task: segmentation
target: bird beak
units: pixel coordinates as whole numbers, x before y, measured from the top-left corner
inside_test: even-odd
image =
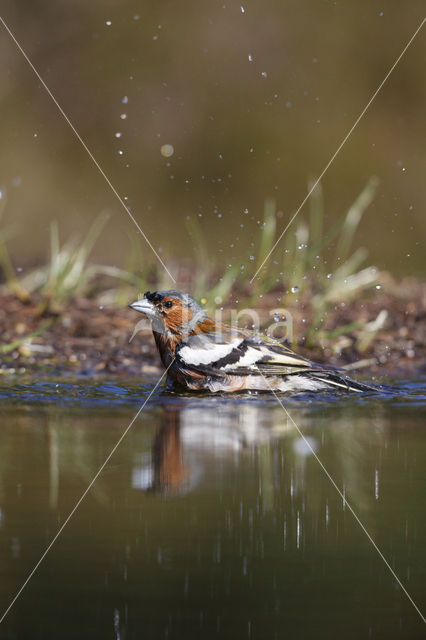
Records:
[[[144,314],[150,318],[154,318],[157,315],[155,307],[152,303],[145,298],[134,302],[129,304],[129,308]]]

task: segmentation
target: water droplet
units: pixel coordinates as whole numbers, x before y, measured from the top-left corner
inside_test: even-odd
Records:
[[[245,14],[243,13],[245,13],[245,8],[242,6],[240,6],[241,13]]]
[[[245,208],[243,211],[243,213],[247,215],[249,212],[248,208]]]
[[[254,259],[255,259],[253,255],[252,254],[249,258],[250,261],[254,261]]]
[[[249,62],[252,62],[253,60],[253,58],[251,54],[248,54],[248,58]]]
[[[121,102],[124,104],[127,104],[129,100],[127,96],[125,96],[123,97]]]
[[[123,120],[127,118],[127,114],[126,113],[122,113],[120,116],[121,119]]]
[[[123,150],[119,150],[118,153],[119,155],[123,155],[124,151],[123,153]]]
[[[382,288],[381,285],[376,285],[375,289],[376,288],[378,290],[380,290]]]
[[[276,321],[276,323],[280,321],[280,317],[278,313],[275,313],[273,317],[274,321],[275,323]]]
[[[332,277],[332,273],[328,273],[330,274],[327,274],[327,279],[330,279]]]
[[[111,20],[107,20],[106,23],[107,26],[111,26],[112,25],[112,21]]]
[[[267,78],[267,73],[268,72],[264,71],[262,73],[261,71],[261,75],[263,78]]]
[[[122,135],[122,133],[120,132],[116,132],[115,135],[116,138],[120,138]]]
[[[242,272],[245,268],[246,267],[242,264],[240,267],[240,269]]]
[[[173,145],[169,144],[164,144],[163,146],[162,144],[160,151],[162,156],[165,157],[169,157],[173,156],[174,152],[174,148]]]
[[[291,287],[291,292],[293,293],[297,293],[299,291],[299,287],[298,286],[295,286]]]

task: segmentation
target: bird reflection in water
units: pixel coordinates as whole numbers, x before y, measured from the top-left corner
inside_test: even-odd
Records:
[[[279,495],[288,490],[293,497],[303,495],[309,483],[307,476],[319,472],[308,461],[316,451],[323,458],[322,445],[324,422],[319,415],[292,409],[298,425],[306,437],[302,438],[279,405],[269,404],[266,409],[264,404],[252,398],[239,403],[224,402],[216,398],[212,401],[182,399],[163,406],[160,421],[150,449],[133,456],[132,488],[169,495],[185,494],[192,491],[201,483],[220,484],[230,479],[242,464],[249,463],[258,479],[264,509],[272,508]],[[338,410],[332,425],[327,425],[328,447],[338,453],[333,471],[343,478],[360,505],[366,508],[369,503],[358,462],[365,447],[364,437],[371,438],[371,421],[365,417],[350,428],[346,410],[341,416]],[[310,501],[312,507],[315,491],[310,491]]]
[[[281,435],[290,428],[279,412],[274,412],[278,419],[274,421],[259,407],[247,405],[219,407],[215,402],[215,407],[195,406],[180,404],[165,407],[161,419],[161,423],[154,437],[151,454],[146,453],[138,456],[132,474],[132,488],[169,494],[186,493],[197,485],[213,458],[222,462],[230,456],[235,459],[239,452],[268,443],[272,437]]]
[[[188,468],[185,464],[183,458],[183,448],[180,433],[180,411],[174,407],[164,411],[163,422],[155,435],[152,451],[152,461],[153,467],[152,486],[151,488],[155,491],[175,493],[183,489],[188,479]]]

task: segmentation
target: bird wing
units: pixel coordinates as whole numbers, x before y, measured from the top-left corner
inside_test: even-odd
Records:
[[[247,375],[261,372],[265,375],[281,375],[299,372],[314,367],[312,363],[272,339],[256,334],[252,335],[231,329],[193,335],[184,339],[177,351],[177,359],[183,366],[198,371],[202,371],[207,375],[222,373],[232,375]]]
[[[243,376],[253,375],[274,376],[286,378],[303,379],[300,390],[306,389],[306,381],[313,381],[327,387],[359,392],[376,390],[373,386],[351,380],[332,368],[314,363],[294,353],[289,349],[269,337],[231,329],[197,334],[183,339],[176,351],[176,360],[186,375],[191,374],[206,376],[223,381],[228,375]]]

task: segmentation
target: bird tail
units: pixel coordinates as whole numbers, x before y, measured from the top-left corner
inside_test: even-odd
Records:
[[[315,380],[323,382],[332,388],[339,388],[343,390],[356,392],[377,391],[377,388],[372,385],[359,382],[339,373],[335,370],[331,369],[330,370],[321,368],[322,369],[311,369],[303,372],[303,375]]]

